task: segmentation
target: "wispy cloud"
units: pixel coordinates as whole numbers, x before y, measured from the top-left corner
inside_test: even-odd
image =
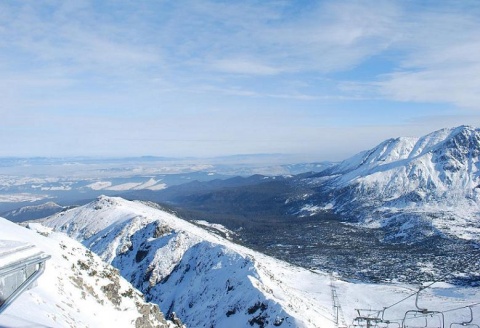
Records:
[[[462,107],[474,109],[480,109],[480,50],[480,22],[479,18],[480,8],[478,4],[467,11],[458,12],[458,8],[440,6],[432,10],[415,13],[403,18],[400,27],[403,33],[395,45],[399,51],[405,52],[397,71],[382,76],[378,85],[381,93],[388,98],[401,101],[450,103]]]
[[[3,61],[16,71],[41,71],[45,74],[54,75],[66,75],[80,77],[86,73],[106,74],[112,76],[117,76],[123,73],[147,68],[153,65],[161,63],[160,55],[143,42],[136,42],[135,38],[129,30],[128,25],[120,24],[103,19],[87,1],[84,7],[72,7],[71,2],[59,2],[53,1],[50,6],[36,2],[29,2],[19,3],[13,6],[1,5],[1,11],[7,14],[2,17],[0,35]]]
[[[359,133],[378,132],[368,141],[395,131],[404,133],[408,127],[423,132],[440,124],[414,120],[419,116],[430,117],[460,114],[469,119],[461,108],[478,109],[480,102],[480,5],[475,1],[449,1],[433,2],[364,0],[360,1],[268,1],[248,0],[239,2],[210,0],[160,1],[70,1],[52,0],[47,2],[32,1],[0,2],[0,90],[1,136],[18,140],[0,149],[0,155],[31,145],[48,144],[63,150],[97,148],[96,153],[124,147],[146,152],[150,149],[190,149],[187,142],[169,145],[174,140],[218,140],[201,143],[202,151],[265,152],[300,149],[318,151],[337,148],[321,144],[339,137],[346,146],[352,130]],[[102,146],[89,139],[82,141],[81,133],[101,140]],[[128,145],[125,140],[125,127],[131,128],[131,141]],[[52,136],[46,130],[59,132],[63,137]],[[380,128],[381,124],[398,128]],[[68,146],[79,142],[83,147]],[[342,128],[333,125],[341,121]],[[360,137],[355,144],[360,147]]]
[[[228,59],[222,59],[213,61],[211,65],[214,70],[227,73],[241,74],[252,75],[272,75],[279,74],[283,70],[250,60],[241,58],[230,58]]]
[[[216,67],[224,68],[227,73],[252,74],[275,74],[285,72],[301,72],[308,71],[329,72],[347,69],[358,64],[364,59],[387,47],[391,40],[391,32],[395,27],[395,22],[400,12],[396,5],[369,1],[369,5],[341,1],[335,2],[319,2],[304,6],[298,6],[294,3],[282,2],[246,2],[231,4],[212,1],[204,1],[187,6],[178,5],[167,25],[169,44],[174,38],[178,43],[173,47],[182,59],[195,59],[195,63],[208,69],[210,63],[217,63]]]
[[[451,103],[457,106],[480,110],[480,63],[477,65],[466,65],[460,68],[425,68],[418,71],[409,71],[396,73],[385,76],[384,81],[377,83],[380,87],[380,92],[386,97],[392,99],[406,102],[443,103]]]

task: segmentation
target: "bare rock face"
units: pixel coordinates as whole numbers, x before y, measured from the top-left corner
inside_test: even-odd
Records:
[[[172,312],[169,318],[169,320],[170,320],[178,327],[183,327],[183,325],[182,321],[178,317],[175,312]]]
[[[145,304],[137,303],[137,307],[142,316],[137,319],[135,323],[135,328],[152,328],[165,327],[169,327],[169,326],[158,306],[159,305],[149,303]],[[182,326],[177,326],[180,327]]]
[[[89,250],[78,244],[73,246],[62,241],[59,245],[62,259],[69,263],[70,270],[68,278],[77,289],[81,290],[81,298],[84,300],[91,299],[99,305],[104,306],[112,307],[119,311],[124,311],[128,310],[139,314],[132,324],[139,328],[159,328],[176,327],[173,323],[166,320],[158,305],[146,302],[142,293],[137,290],[121,276],[119,270],[103,262],[99,257]],[[36,231],[44,236],[46,231]],[[35,231],[35,226],[31,228]]]

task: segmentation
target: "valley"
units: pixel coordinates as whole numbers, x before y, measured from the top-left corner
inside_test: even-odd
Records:
[[[445,310],[449,304],[463,309],[476,302],[480,286],[480,212],[479,179],[480,133],[478,129],[463,127],[441,130],[417,139],[391,139],[340,163],[282,166],[286,171],[316,167],[318,171],[305,171],[300,174],[224,176],[219,173],[229,171],[222,165],[205,167],[198,172],[183,171],[155,177],[130,173],[76,178],[73,190],[40,188],[48,196],[42,201],[34,197],[26,207],[14,197],[8,204],[21,206],[5,213],[8,218],[48,236],[54,233],[65,233],[118,270],[119,274],[143,294],[146,301],[158,305],[166,318],[176,315],[189,327],[236,326],[334,327],[336,302],[340,302],[349,312],[344,315],[347,321],[355,320],[355,308],[381,308],[402,298],[420,285],[440,284],[425,295],[431,305]],[[32,178],[16,183],[13,177],[3,188],[3,194],[32,190]],[[415,304],[409,300],[393,313],[398,316]],[[243,167],[231,170],[259,171],[259,166]],[[42,183],[60,180],[43,177]],[[448,321],[460,320],[461,312]],[[332,290],[343,291],[339,297]],[[55,201],[67,200],[59,206]]]
[[[399,317],[414,304],[410,296],[420,283],[409,284],[395,280],[385,283],[379,281],[375,283],[344,278],[340,273],[302,268],[239,245],[211,232],[215,230],[227,231],[206,222],[197,222],[197,226],[183,220],[168,212],[138,201],[132,202],[119,198],[101,197],[93,202],[39,221],[42,225],[66,234],[77,240],[119,270],[122,275],[144,294],[148,301],[158,304],[167,317],[174,311],[189,326],[247,326],[270,327],[274,326],[297,327],[335,327],[335,316],[331,311],[332,301],[331,287],[333,283],[339,291],[339,300],[345,310],[345,319],[348,323],[355,319],[355,308],[381,308],[407,297],[409,301],[403,301],[390,312],[388,318]],[[441,282],[436,288],[423,293],[430,306],[445,309],[454,306],[462,309],[469,304],[474,304],[479,291],[474,285],[460,284],[449,284],[444,276],[438,277]],[[447,318],[447,323],[454,322],[463,312],[458,312]],[[404,267],[403,272],[407,275],[415,271]],[[350,262],[350,266],[356,269],[356,262]]]
[[[190,220],[210,218],[211,222],[220,223],[234,231],[230,235],[232,240],[238,243],[277,258],[305,268],[337,273],[344,278],[374,283],[395,281],[413,283],[419,283],[440,278],[454,284],[476,287],[480,286],[480,247],[478,242],[459,239],[452,239],[433,236],[412,244],[394,243],[385,242],[385,230],[378,228],[370,228],[346,222],[340,216],[331,214],[317,214],[313,216],[296,218],[288,217],[264,219],[245,216],[232,219],[215,220],[206,212],[192,212],[176,209],[175,213]],[[445,271],[450,274],[445,276]]]
[[[94,1],[0,1],[0,328],[480,328],[480,0],[407,1],[345,0],[292,1],[278,0]]]

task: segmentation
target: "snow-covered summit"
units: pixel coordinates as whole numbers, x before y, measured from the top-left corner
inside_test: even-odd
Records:
[[[407,159],[411,153],[417,140],[416,138],[410,138],[400,137],[393,139],[388,139],[372,149],[367,151],[364,151],[332,167],[329,171],[334,174],[343,174],[355,171],[358,173],[361,172],[365,172],[379,166]]]
[[[480,240],[480,225],[478,220],[480,210],[480,130],[466,125],[454,128],[440,130],[419,138],[402,138],[390,139],[371,149],[354,156],[312,178],[305,180],[308,184],[315,186],[320,191],[322,203],[319,207],[328,205],[338,213],[363,222],[375,222],[385,226],[394,225],[398,232],[393,234],[392,238],[405,237],[409,234],[407,227],[419,228],[418,223],[428,230],[419,234],[443,233],[462,238]]]
[[[256,325],[267,327],[273,326],[292,327],[333,327],[331,308],[321,303],[329,304],[330,295],[327,276],[299,269],[293,272],[290,265],[242,247],[172,215],[139,202],[132,202],[119,198],[102,196],[90,204],[57,214],[42,221],[44,225],[72,236],[117,268],[121,274],[146,295],[147,300],[157,303],[168,315],[174,311],[188,327],[238,327]],[[317,280],[319,285],[324,287],[315,298],[324,301],[319,304],[305,296],[308,290],[295,288],[298,284],[297,278],[302,276]]]
[[[431,154],[435,162],[465,162],[466,165],[469,159],[478,157],[480,150],[480,129],[476,129],[468,126],[460,126],[460,127],[436,131],[420,138],[408,137],[403,137],[388,139],[372,149],[362,152],[342,162],[326,171],[333,175],[339,174],[348,175],[344,180],[374,173],[377,171],[383,171],[414,162],[418,160],[422,160],[424,156]]]

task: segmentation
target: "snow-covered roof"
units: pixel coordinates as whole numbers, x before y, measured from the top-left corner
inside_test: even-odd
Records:
[[[4,311],[20,294],[29,288],[32,284],[44,271],[46,261],[50,256],[41,251],[34,245],[25,242],[8,240],[0,240],[0,313]]]

